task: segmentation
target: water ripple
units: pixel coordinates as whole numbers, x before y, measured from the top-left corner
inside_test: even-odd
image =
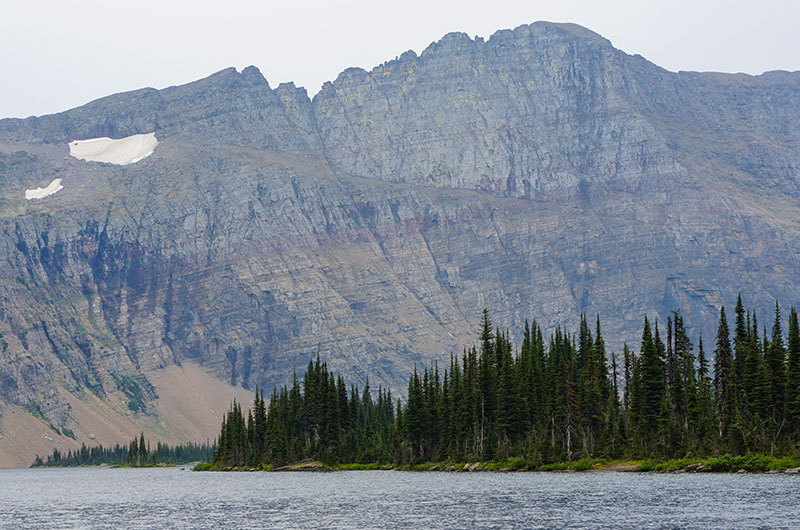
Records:
[[[558,528],[661,529],[703,528],[736,529],[800,529],[800,477],[781,475],[704,474],[692,475],[608,473],[414,473],[371,471],[327,473],[193,473],[176,469],[126,469],[84,468],[76,469],[26,469],[0,470],[0,529],[260,529],[264,528],[389,529],[401,528],[474,529],[554,529]]]

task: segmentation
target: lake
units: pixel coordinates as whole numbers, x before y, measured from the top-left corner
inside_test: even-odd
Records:
[[[96,468],[0,469],[0,529],[218,529],[293,528],[441,528],[445,529],[556,528],[674,529],[679,528],[800,529],[800,476],[751,474],[648,474],[601,472],[577,473],[428,473],[381,471],[269,473],[196,473],[178,468],[124,469]]]

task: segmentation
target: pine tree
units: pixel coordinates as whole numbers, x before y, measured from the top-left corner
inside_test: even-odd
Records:
[[[498,444],[507,446],[516,433],[515,410],[519,403],[515,400],[516,392],[512,370],[514,369],[510,343],[505,336],[498,339],[497,350],[498,363],[497,372],[496,411],[495,416],[497,439]]]
[[[134,466],[138,465],[139,458],[138,453],[139,448],[137,440],[135,436],[131,441],[129,445],[129,449],[127,457],[127,461],[128,465]]]
[[[414,372],[409,381],[408,394],[408,401],[403,414],[404,420],[405,437],[409,442],[409,450],[412,461],[422,456],[422,446],[424,415],[424,400],[421,381],[415,367]]]
[[[735,323],[733,343],[732,364],[730,383],[731,395],[733,402],[733,414],[736,430],[732,435],[738,438],[742,425],[742,413],[746,398],[743,377],[745,373],[745,362],[748,348],[750,331],[750,314],[744,308],[740,292],[737,297],[737,303],[735,309]]]
[[[146,448],[146,444],[143,432],[141,432],[139,441],[138,445],[137,462],[136,466],[144,466],[147,464],[148,452]]]
[[[494,456],[495,442],[494,425],[495,427],[494,415],[497,408],[496,393],[496,353],[494,337],[491,326],[491,321],[488,314],[488,310],[484,309],[483,320],[483,327],[481,335],[481,354],[479,358],[478,380],[479,390],[476,414],[478,421],[476,437],[480,453],[483,459],[490,459]]]
[[[654,336],[648,319],[645,318],[641,349],[641,428],[643,436],[650,436],[654,433],[659,432],[661,425],[663,401],[665,397],[664,391],[665,383],[664,363],[658,351],[662,349],[659,345],[657,323],[655,327],[656,336]]]
[[[578,414],[582,425],[587,426],[583,435],[583,450],[585,455],[593,454],[594,450],[594,442],[600,431],[601,417],[600,413],[601,407],[605,404],[602,399],[598,370],[599,365],[596,356],[594,341],[585,316],[582,314],[579,335],[577,361],[577,367],[579,374],[577,386]]]
[[[683,317],[679,311],[673,311],[674,331],[674,353],[676,361],[678,375],[676,379],[676,389],[672,392],[678,414],[676,420],[682,430],[682,438],[681,442],[684,448],[691,446],[697,437],[696,433],[701,414],[701,408],[699,400],[699,393],[693,346],[686,330]]]
[[[733,363],[729,334],[724,305],[720,311],[720,317],[717,331],[715,357],[714,385],[715,401],[717,410],[719,435],[723,438],[727,433],[734,416],[734,400],[731,382]]]
[[[325,401],[325,426],[323,440],[323,445],[326,455],[334,456],[339,446],[340,422],[340,415],[338,393],[333,373],[330,373],[328,378],[327,391]]]
[[[696,445],[702,449],[705,446],[709,447],[714,446],[713,440],[718,431],[718,427],[715,423],[715,411],[711,381],[709,374],[709,364],[704,351],[702,336],[699,338],[698,351],[698,399],[700,415],[696,437],[697,441]]]
[[[800,327],[798,324],[798,315],[793,307],[790,312],[787,345],[787,363],[785,399],[785,414],[787,421],[787,430],[795,435],[800,434]]]
[[[783,337],[780,308],[776,300],[774,318],[772,330],[772,335],[768,346],[765,350],[766,354],[765,359],[766,368],[769,376],[769,395],[772,405],[771,410],[771,414],[775,424],[780,425],[783,417],[784,407],[786,371],[786,352]]]
[[[624,380],[625,384],[623,395],[623,404],[625,409],[631,409],[631,404],[632,380],[633,356],[629,349],[627,343],[623,345]]]

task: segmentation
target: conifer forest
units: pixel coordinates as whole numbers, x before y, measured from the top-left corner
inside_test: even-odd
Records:
[[[118,444],[111,447],[105,447],[101,444],[89,447],[84,444],[77,451],[69,450],[65,452],[56,449],[44,459],[37,455],[31,467],[65,467],[108,464],[113,465],[124,465],[130,467],[146,467],[160,465],[182,464],[192,462],[209,460],[215,452],[214,445],[207,443],[189,443],[173,445],[157,442],[151,446],[150,441],[145,439],[143,432],[138,437],[134,437],[127,446]]]
[[[591,323],[584,315],[576,334],[559,328],[547,339],[535,321],[524,326],[521,345],[512,344],[509,332],[494,327],[487,310],[483,315],[482,330],[477,344],[450,358],[448,366],[417,367],[410,375],[406,400],[394,399],[389,389],[351,386],[318,359],[309,364],[300,382],[296,373],[290,386],[274,389],[268,399],[259,391],[250,411],[235,401],[224,417],[212,462],[212,468],[273,466],[313,459],[334,463],[362,463],[405,464],[423,462],[462,462],[517,458],[533,466],[586,458],[674,458],[756,453],[797,457],[800,438],[800,331],[796,309],[790,309],[786,334],[780,307],[776,304],[771,329],[761,327],[755,312],[746,311],[739,296],[731,329],[724,306],[719,313],[717,332],[712,344],[690,338],[682,313],[674,310],[665,323],[644,319],[639,349],[625,345],[621,353],[607,351],[599,317]]]

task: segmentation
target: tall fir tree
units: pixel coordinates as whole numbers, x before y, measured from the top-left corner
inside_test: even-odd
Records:
[[[771,337],[768,345],[765,349],[765,362],[769,378],[769,396],[772,404],[771,411],[771,415],[776,425],[780,425],[782,421],[784,409],[786,370],[786,352],[781,322],[781,314],[779,305],[776,299],[774,317]]]
[[[731,382],[732,377],[733,363],[729,332],[724,305],[720,310],[719,324],[717,330],[714,368],[714,393],[718,419],[719,436],[724,437],[727,433],[735,413],[733,389]]]
[[[660,431],[661,424],[663,403],[665,396],[665,377],[664,362],[660,353],[663,346],[658,338],[658,327],[656,322],[654,335],[649,322],[645,317],[641,348],[641,423],[640,427],[642,436],[652,439],[652,434]],[[650,442],[646,442],[644,446],[654,449]]]
[[[787,365],[785,395],[785,412],[788,430],[795,435],[800,434],[800,327],[798,324],[798,313],[793,307],[790,312],[787,342]]]

